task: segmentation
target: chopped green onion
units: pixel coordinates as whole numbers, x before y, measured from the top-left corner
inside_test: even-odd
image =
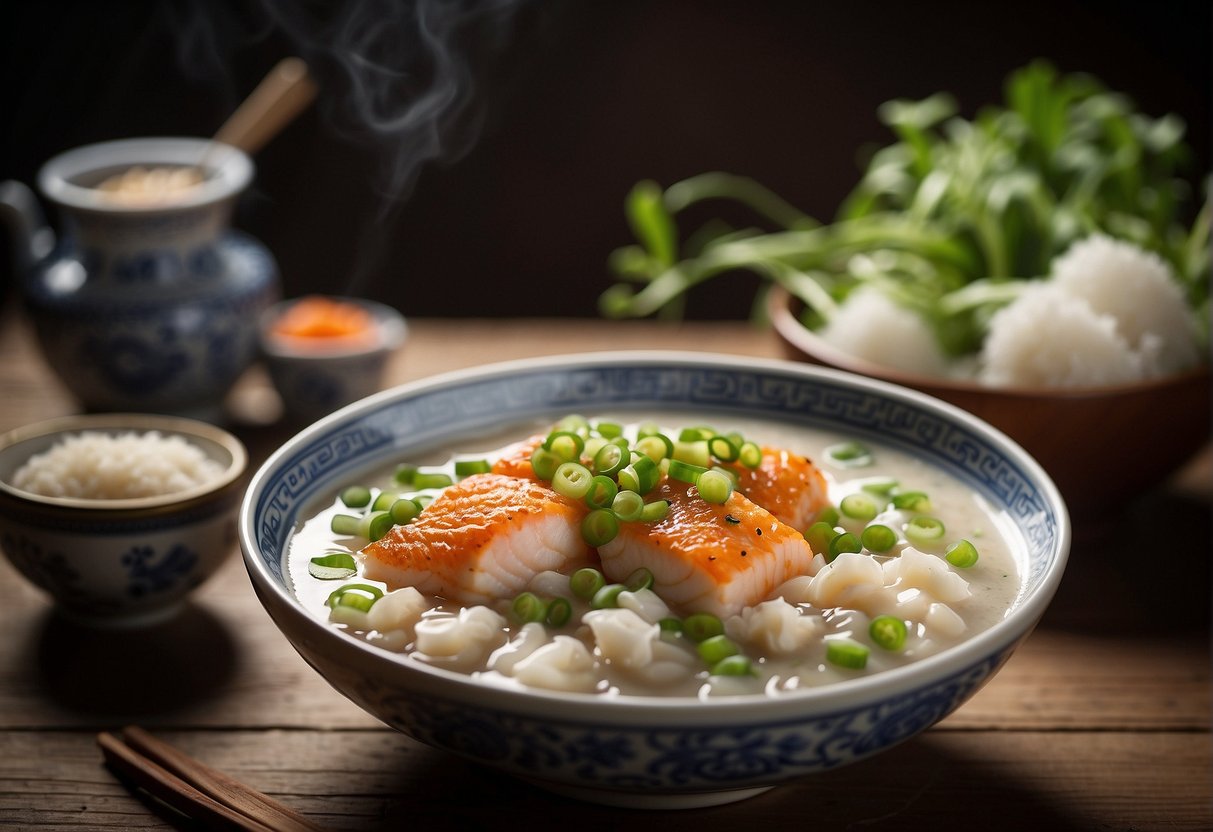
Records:
[[[614,422],[598,422],[596,428],[598,434],[609,439],[621,436],[623,433],[623,426]]]
[[[623,584],[613,583],[604,586],[596,592],[590,601],[591,608],[598,609],[614,608],[618,607],[618,595],[627,589]]]
[[[625,581],[624,584],[628,591],[635,592],[645,589],[650,589],[654,583],[654,576],[649,568],[641,567],[631,573]]]
[[[724,634],[709,637],[699,642],[696,649],[701,658],[709,665],[714,665],[729,656],[739,654],[741,649]]]
[[[409,464],[399,464],[394,473],[394,481],[398,484],[408,486],[412,486],[414,478],[418,470],[417,466]]]
[[[511,607],[512,611],[518,620],[524,623],[535,622],[541,622],[546,618],[548,610],[546,603],[532,592],[526,591],[519,594],[513,601]]]
[[[841,514],[847,517],[865,522],[874,519],[879,511],[879,507],[871,497],[861,492],[857,492],[846,496],[840,501],[839,508]]]
[[[727,476],[715,470],[709,470],[702,473],[698,478],[696,484],[702,499],[711,504],[721,505],[728,501],[733,492],[733,481]]]
[[[382,491],[374,500],[371,504],[371,510],[376,511],[389,510],[391,507],[401,496],[399,492],[389,491]]]
[[[551,481],[551,486],[557,493],[575,500],[583,500],[590,490],[594,476],[589,469],[577,462],[565,462],[558,467]]]
[[[383,596],[383,591],[378,587],[367,584],[348,584],[333,591],[325,602],[327,606],[334,609],[339,606],[350,607],[364,612],[368,611],[375,602]]]
[[[848,532],[844,532],[839,534],[830,541],[825,554],[827,562],[832,562],[840,554],[845,552],[852,553],[857,553],[862,551],[862,545],[860,541],[854,534]]]
[[[907,491],[894,493],[891,498],[893,507],[897,509],[919,512],[928,512],[932,510],[932,504],[927,494],[921,491]]]
[[[761,448],[755,443],[751,441],[745,441],[740,445],[739,450],[738,461],[747,468],[752,469],[756,469],[761,466],[763,458],[763,453]]]
[[[482,473],[487,473],[491,471],[491,465],[487,459],[475,459],[473,460],[457,460],[454,464],[454,471],[456,476],[461,478]]]
[[[370,490],[362,486],[350,486],[342,491],[340,497],[341,501],[348,507],[353,508],[362,508],[367,506],[371,500],[371,494]]]
[[[861,486],[863,490],[874,495],[885,498],[889,497],[899,484],[897,480],[889,478],[882,478],[868,481]]]
[[[694,442],[676,442],[671,459],[707,469],[711,463],[711,458],[706,440]]]
[[[659,522],[667,516],[670,504],[668,500],[657,500],[646,503],[642,512],[640,520],[644,522],[652,523]]]
[[[602,475],[596,475],[591,479],[590,486],[584,498],[585,503],[591,508],[610,508],[619,490],[617,484],[609,477]]]
[[[531,461],[533,471],[538,478],[545,481],[550,481],[554,475],[556,470],[565,460],[549,449],[540,446],[532,452]]]
[[[635,491],[620,490],[612,502],[611,509],[619,520],[626,521],[635,521],[640,520],[645,505],[643,497]]]
[[[827,661],[839,666],[852,669],[863,669],[866,665],[869,654],[868,648],[861,644],[852,640],[844,638],[827,639]]]
[[[546,624],[553,627],[563,627],[570,620],[572,613],[571,603],[566,599],[562,597],[556,597],[550,601],[547,607],[547,612],[545,620]]]
[[[433,496],[428,494],[416,494],[411,498],[423,511],[433,500]]]
[[[716,433],[713,430],[700,427],[687,427],[680,430],[678,441],[682,443],[693,443],[710,439]]]
[[[695,484],[701,475],[708,470],[706,467],[688,463],[676,458],[670,461],[668,473],[670,478],[686,483]]]
[[[666,617],[659,620],[658,625],[661,633],[681,634],[683,631],[683,623],[678,617]]]
[[[575,461],[579,459],[586,443],[583,436],[571,431],[563,430],[558,430],[550,433],[543,444],[543,448],[553,452],[564,461]]]
[[[832,505],[827,505],[819,510],[814,518],[816,522],[822,522],[827,523],[830,527],[836,526],[841,518],[841,514],[838,508]]]
[[[732,462],[738,459],[740,452],[739,446],[726,436],[721,435],[717,435],[708,439],[708,449],[711,456],[723,462]]]
[[[870,451],[863,445],[857,442],[844,442],[827,447],[824,453],[828,459],[844,468],[862,467],[872,464],[873,458]]]
[[[582,454],[583,459],[588,459],[591,463],[597,454],[609,441],[607,438],[600,436],[594,436],[586,438],[584,448]]]
[[[357,573],[356,563],[352,555],[344,552],[335,552],[311,558],[308,567],[309,574],[317,579],[326,580],[345,579]]]
[[[889,551],[897,542],[897,535],[895,531],[886,525],[878,524],[873,524],[866,527],[861,534],[860,540],[864,548],[875,553],[883,553]]]
[[[674,450],[674,443],[662,433],[656,433],[638,438],[633,448],[656,462],[672,457]]]
[[[824,521],[817,521],[803,534],[815,553],[827,554],[831,541],[840,534],[832,524]]]
[[[332,532],[339,535],[350,536],[357,536],[359,533],[360,518],[352,515],[336,514],[332,518],[330,526]]]
[[[589,600],[606,584],[605,578],[601,572],[592,567],[584,567],[577,570],[570,576],[569,585],[570,590],[575,596],[584,600]]]
[[[418,472],[414,478],[413,484],[416,489],[422,489],[443,488],[452,485],[452,479],[450,475],[443,472]]]
[[[907,635],[907,628],[905,623],[902,619],[889,615],[880,615],[870,621],[869,630],[869,636],[876,645],[886,650],[893,651],[900,651],[905,643]]]
[[[742,655],[732,655],[724,658],[711,667],[710,676],[746,676],[754,674],[750,660]]]
[[[643,422],[637,428],[637,438],[642,439],[651,436],[657,435],[662,433],[661,426],[654,422]]]
[[[363,516],[359,522],[359,535],[373,542],[381,539],[394,525],[390,511],[372,511]]]
[[[615,538],[619,530],[619,520],[610,509],[596,509],[589,512],[583,519],[580,527],[583,540],[589,545],[595,547],[602,546]]]
[[[977,549],[968,539],[963,539],[947,548],[945,558],[949,563],[958,568],[970,568],[978,562],[979,556]]]
[[[938,519],[923,515],[919,515],[910,519],[905,527],[905,534],[910,543],[917,545],[928,545],[939,541],[943,536],[945,532],[944,524]]]
[[[624,443],[613,441],[602,446],[593,459],[593,466],[596,473],[606,476],[612,477],[618,474],[630,461],[630,450]]]
[[[555,426],[554,431],[563,432],[569,432],[583,437],[589,434],[590,426],[589,421],[583,416],[579,414],[569,414],[562,418]]]
[[[414,500],[406,498],[402,498],[395,501],[390,507],[389,512],[393,522],[400,525],[409,523],[421,513],[422,507]]]
[[[729,478],[733,488],[736,489],[740,486],[740,475],[733,469],[724,467],[719,465],[715,465],[708,470],[718,472]]]
[[[709,613],[695,613],[686,617],[683,621],[683,633],[691,640],[698,643],[715,636],[723,634],[724,630],[723,624],[717,616]]]

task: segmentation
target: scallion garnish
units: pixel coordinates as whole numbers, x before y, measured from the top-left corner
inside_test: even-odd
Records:
[[[578,433],[567,430],[554,430],[548,436],[542,446],[544,449],[552,451],[563,461],[574,461],[579,460],[585,445],[585,438]]]
[[[879,511],[878,505],[868,494],[857,492],[845,496],[839,503],[839,510],[842,515],[853,519],[865,522],[874,519]]]
[[[612,422],[605,422],[601,421],[596,424],[596,429],[599,435],[608,439],[618,437],[623,434],[623,426],[618,423]]]
[[[572,610],[570,602],[565,598],[561,597],[557,597],[548,602],[545,623],[550,626],[559,628],[567,624],[570,619],[572,614]]]
[[[382,491],[374,500],[371,504],[371,510],[378,511],[389,510],[396,500],[400,498],[400,493],[393,491]]]
[[[598,590],[590,600],[590,606],[594,609],[618,608],[618,595],[627,589],[623,584],[615,583],[611,584],[607,584]]]
[[[611,509],[618,519],[626,522],[640,520],[645,506],[644,499],[639,493],[629,490],[620,490],[612,502]]]
[[[715,636],[723,634],[724,630],[723,624],[717,616],[709,613],[693,613],[683,619],[683,634],[693,642],[698,643]]]
[[[804,535],[814,553],[828,554],[829,546],[832,540],[841,533],[831,524],[825,521],[817,521],[811,525],[809,529],[805,531]]]
[[[548,605],[534,593],[525,591],[515,597],[511,605],[511,609],[515,617],[522,623],[537,622],[545,621],[548,611]]]
[[[666,500],[657,500],[646,503],[642,512],[641,521],[652,523],[658,522],[666,517],[669,511],[670,502]]]
[[[610,477],[603,475],[596,475],[591,479],[590,486],[584,498],[585,503],[592,509],[603,508],[610,508],[619,490],[618,485]]]
[[[380,540],[394,525],[390,511],[371,511],[359,519],[358,535],[373,542]]]
[[[308,565],[309,574],[313,577],[322,580],[331,580],[344,579],[352,576],[357,573],[356,563],[352,555],[344,552],[334,552],[311,558]]]
[[[554,475],[556,470],[565,460],[549,449],[540,446],[532,452],[531,461],[533,471],[538,478],[549,482]]]
[[[849,532],[842,532],[830,540],[825,552],[827,562],[831,562],[836,559],[838,555],[845,552],[850,553],[857,553],[862,551],[862,545],[859,539],[853,534]]]
[[[335,514],[332,518],[330,525],[331,531],[336,534],[346,536],[357,536],[359,532],[360,517],[351,515],[339,514]]]
[[[921,491],[905,491],[892,494],[891,499],[893,507],[897,509],[918,512],[930,512],[933,506],[927,494]]]
[[[420,471],[414,476],[413,487],[419,490],[426,489],[443,488],[452,485],[452,479],[450,475],[444,472],[426,472]]]
[[[414,478],[418,470],[415,465],[407,464],[398,465],[394,473],[394,479],[397,484],[407,486],[412,486]]]
[[[628,591],[635,592],[645,589],[650,589],[654,583],[654,577],[652,572],[648,568],[640,567],[631,573],[624,582],[624,584]]]
[[[708,450],[712,457],[723,462],[732,462],[738,459],[740,452],[740,447],[732,441],[729,437],[722,435],[717,435],[708,439]]]
[[[583,519],[580,527],[583,539],[588,545],[595,547],[604,545],[615,538],[619,530],[619,520],[611,509],[596,509],[589,512]]]
[[[753,675],[752,665],[749,659],[742,655],[730,655],[713,665],[708,673],[713,676],[744,676]]]
[[[457,460],[454,464],[454,471],[456,476],[461,478],[482,473],[487,473],[491,471],[491,465],[487,459],[474,459],[472,460]]]
[[[979,554],[975,546],[965,538],[947,548],[945,558],[949,563],[958,568],[970,568],[978,562]]]
[[[326,602],[327,606],[334,609],[339,606],[350,607],[364,612],[368,611],[378,599],[383,597],[383,591],[378,587],[367,584],[348,584],[333,591],[329,596]]]
[[[870,621],[869,630],[869,636],[876,645],[886,650],[893,651],[900,651],[905,643],[907,635],[907,628],[905,623],[902,619],[889,615],[879,615]]]
[[[391,506],[389,510],[393,523],[400,525],[407,524],[417,517],[421,512],[421,506],[414,500],[406,498],[402,498],[395,501]]]
[[[583,500],[589,492],[594,476],[589,469],[577,462],[564,462],[556,470],[551,480],[551,486],[557,493],[575,500]]]
[[[703,473],[708,470],[705,466],[695,465],[676,458],[670,461],[669,468],[667,473],[670,478],[686,483],[695,484]]]
[[[639,438],[633,448],[656,462],[673,456],[674,451],[674,444],[666,435],[659,433],[654,433]]]
[[[763,457],[762,449],[755,443],[751,441],[745,441],[740,445],[739,450],[738,461],[744,466],[751,469],[757,469],[761,465]]]
[[[906,523],[904,531],[907,539],[914,545],[928,545],[938,542],[943,536],[945,532],[944,524],[936,518],[924,515],[919,515],[912,518]]]
[[[870,650],[863,645],[848,638],[835,638],[827,640],[827,660],[833,664],[850,669],[863,669],[866,665]]]
[[[849,468],[866,466],[872,464],[873,458],[870,451],[863,445],[857,442],[844,442],[827,447],[824,452],[827,458],[841,467]]]
[[[575,596],[584,600],[590,600],[606,583],[605,578],[601,572],[592,567],[584,567],[575,571],[570,577],[569,584],[570,590]]]
[[[604,476],[615,477],[630,461],[630,451],[625,443],[612,441],[602,446],[593,459],[593,466],[596,473]]]
[[[720,505],[728,501],[732,495],[734,486],[731,478],[717,470],[707,470],[700,474],[696,481],[697,488],[702,499],[711,504]]]
[[[740,650],[734,642],[725,635],[721,634],[709,637],[699,642],[696,649],[699,655],[708,666],[713,666],[729,656],[740,654]]]
[[[341,502],[348,507],[353,508],[362,508],[367,506],[371,500],[371,493],[368,488],[361,486],[350,486],[343,490],[340,495]]]
[[[860,541],[865,549],[878,554],[887,552],[897,544],[897,536],[893,529],[883,524],[873,524],[866,527],[861,533]]]

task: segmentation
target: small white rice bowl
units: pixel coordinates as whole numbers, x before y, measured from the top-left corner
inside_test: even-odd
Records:
[[[168,495],[206,484],[224,474],[223,466],[180,436],[153,431],[112,434],[96,431],[84,431],[65,436],[44,452],[32,456],[14,474],[12,484],[19,489],[42,496],[105,500],[128,499]]]

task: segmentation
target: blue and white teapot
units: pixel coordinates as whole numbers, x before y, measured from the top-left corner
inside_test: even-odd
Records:
[[[38,174],[38,190],[61,211],[62,231],[56,240],[29,188],[15,181],[0,185],[0,211],[16,230],[20,290],[46,361],[87,410],[161,412],[220,419],[224,396],[257,355],[258,317],[280,295],[277,268],[268,250],[252,237],[229,228],[234,203],[253,178],[253,164],[246,152],[202,138],[142,138],[94,144],[69,151],[46,162]],[[160,180],[157,187],[136,186],[140,172]]]

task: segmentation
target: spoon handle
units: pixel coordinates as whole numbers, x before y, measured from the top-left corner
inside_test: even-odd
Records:
[[[251,155],[262,147],[311,103],[316,94],[316,85],[309,75],[306,64],[300,58],[290,57],[279,62],[220,128],[213,138],[217,141],[236,147]]]

